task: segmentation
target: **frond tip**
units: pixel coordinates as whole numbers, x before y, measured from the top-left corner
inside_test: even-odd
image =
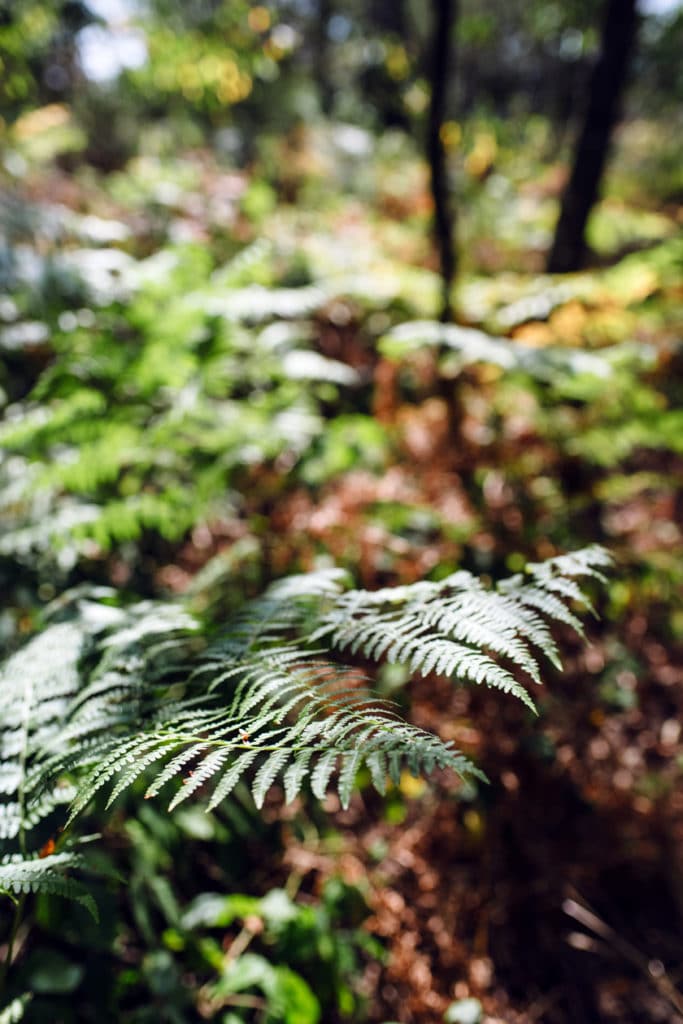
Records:
[[[517,677],[520,673],[536,683],[541,682],[537,651],[559,667],[559,654],[547,622],[563,622],[582,634],[582,623],[570,606],[574,603],[592,609],[576,578],[592,577],[604,582],[603,570],[611,564],[610,555],[597,545],[529,566],[526,573],[501,581],[495,589],[486,589],[479,579],[462,570],[437,583],[424,582],[372,592],[354,590],[341,595],[323,616],[311,639],[328,643],[334,648],[374,660],[405,663],[412,673],[445,675],[464,682],[486,685],[513,694],[535,711],[533,700]]]

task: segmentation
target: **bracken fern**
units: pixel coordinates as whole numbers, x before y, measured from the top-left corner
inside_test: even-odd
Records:
[[[78,876],[86,865],[73,829],[67,828],[54,844],[55,826],[73,823],[99,793],[108,792],[107,807],[123,792],[144,777],[148,799],[170,790],[169,809],[200,793],[211,808],[229,797],[237,783],[246,778],[259,808],[272,785],[281,784],[287,801],[295,798],[306,782],[319,800],[333,787],[346,807],[359,769],[365,765],[376,788],[383,792],[388,778],[397,781],[404,767],[417,775],[448,768],[463,776],[482,773],[452,745],[403,721],[391,705],[372,695],[358,666],[343,664],[343,656],[403,663],[416,675],[441,674],[460,682],[483,684],[512,694],[534,707],[523,680],[539,683],[541,653],[558,664],[558,653],[548,625],[557,620],[581,631],[576,604],[590,607],[577,580],[601,576],[610,558],[599,546],[537,564],[491,588],[463,570],[437,583],[424,582],[376,591],[344,590],[344,574],[331,570],[285,579],[243,608],[226,626],[212,631],[176,603],[143,602],[124,609],[112,606],[113,592],[69,593],[54,604],[47,628],[6,661],[0,675],[0,889],[15,899],[28,892],[48,892],[78,899],[94,913],[94,902]]]

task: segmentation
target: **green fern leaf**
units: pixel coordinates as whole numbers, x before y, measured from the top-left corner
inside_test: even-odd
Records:
[[[258,750],[250,750],[243,753],[233,761],[230,767],[223,775],[218,783],[208,804],[208,810],[214,809],[229,795],[255,760],[258,754]]]
[[[49,857],[28,859],[15,858],[8,862],[0,865],[0,891],[17,895],[32,893],[48,893],[73,900],[84,906],[95,920],[99,920],[98,910],[93,898],[83,883],[64,874],[66,870],[83,867],[83,859],[78,855],[70,853],[60,853]]]

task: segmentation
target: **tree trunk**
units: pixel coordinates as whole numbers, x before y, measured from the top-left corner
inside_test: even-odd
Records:
[[[330,49],[328,33],[329,22],[333,11],[332,0],[319,0],[315,37],[314,72],[318,86],[321,110],[325,116],[329,117],[332,111],[334,100],[334,90],[330,78],[329,68],[330,60]]]
[[[381,32],[392,35],[404,41],[409,37],[404,0],[373,0],[370,6],[371,19]]]
[[[452,31],[457,11],[457,0],[433,0],[434,19],[430,66],[431,78],[431,99],[428,119],[427,152],[431,175],[431,187],[434,204],[434,225],[436,242],[439,252],[442,283],[442,301],[441,320],[448,321],[453,319],[451,290],[456,270],[456,253],[454,241],[455,225],[455,214],[450,201],[447,172],[446,154],[441,136],[441,130],[445,116],[450,66],[453,59],[451,44]]]
[[[620,100],[626,80],[630,56],[634,45],[638,25],[637,0],[608,0],[602,34],[600,55],[590,80],[588,102],[571,174],[562,199],[561,210],[547,267],[549,272],[568,272],[580,269],[585,256],[585,229],[589,214],[596,200],[608,152],[611,134],[618,117]]]

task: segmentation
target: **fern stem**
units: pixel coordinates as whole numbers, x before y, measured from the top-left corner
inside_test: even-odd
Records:
[[[212,747],[225,748],[237,751],[251,751],[255,750],[259,753],[273,752],[283,750],[290,750],[295,752],[310,751],[314,754],[318,752],[318,748],[310,743],[302,745],[287,742],[266,744],[259,744],[257,735],[253,741],[242,741],[234,742],[217,738],[207,738],[199,734],[178,732],[171,734],[168,739],[177,745],[182,742],[196,744],[202,743]],[[375,721],[376,731],[391,733],[393,722]]]
[[[7,951],[4,961],[0,967],[0,994],[4,991],[10,967],[12,963],[15,942],[19,927],[21,922],[26,901],[26,894],[22,893],[16,904],[11,928],[7,946]]]
[[[29,679],[26,688],[29,694],[25,702],[22,743],[20,757],[20,779],[17,794],[17,800],[19,807],[19,831],[18,835],[19,845],[22,856],[26,857],[26,823],[25,819],[26,775],[26,770],[30,725],[30,716],[33,704],[33,685]]]

